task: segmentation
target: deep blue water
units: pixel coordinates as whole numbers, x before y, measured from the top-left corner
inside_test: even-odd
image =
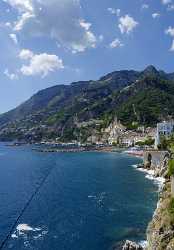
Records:
[[[18,230],[14,230],[3,249],[26,250],[110,250],[114,244],[119,250],[119,244],[126,239],[141,240],[145,238],[145,232],[147,224],[150,220],[156,205],[157,197],[157,187],[149,180],[145,178],[144,174],[134,169],[131,165],[139,162],[142,160],[119,153],[41,153],[32,151],[30,146],[14,148],[7,147],[0,143],[0,243],[6,237],[12,225],[31,196],[47,174],[52,170],[51,174],[27,208],[22,216],[16,226]]]

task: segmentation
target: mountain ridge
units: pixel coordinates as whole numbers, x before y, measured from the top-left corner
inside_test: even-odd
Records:
[[[129,126],[134,122],[145,125],[153,125],[159,120],[167,115],[173,115],[174,105],[173,101],[174,97],[174,73],[166,73],[163,71],[158,71],[154,66],[150,65],[144,71],[125,70],[117,71],[107,74],[96,81],[82,81],[74,82],[69,85],[56,85],[39,91],[25,102],[14,109],[4,114],[0,115],[0,139],[5,137],[9,138],[9,133],[12,138],[23,137],[31,131],[34,135],[39,134],[40,138],[56,136],[67,140],[76,139],[84,128],[80,127],[84,122],[88,123],[96,120],[100,120],[99,128],[96,128],[95,121],[92,126],[85,127],[85,132],[87,136],[91,134],[94,129],[100,132],[103,127],[105,127],[117,116],[125,126]],[[134,115],[135,108],[137,116]]]

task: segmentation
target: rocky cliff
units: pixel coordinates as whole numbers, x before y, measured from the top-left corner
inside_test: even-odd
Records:
[[[173,206],[173,202],[171,196],[171,183],[167,173],[168,173],[168,163],[170,156],[166,155],[160,165],[160,167],[156,173],[158,177],[159,176],[165,178],[165,182],[162,189],[159,193],[159,201],[157,205],[157,208],[155,212],[152,220],[149,224],[147,231],[147,242],[148,240],[147,250],[173,250],[174,248],[174,225]]]
[[[143,250],[174,250],[174,201],[171,197],[171,183],[170,178],[168,175],[168,164],[171,157],[169,153],[160,152],[162,157],[158,151],[160,160],[156,166],[155,165],[153,159],[154,156],[149,157],[145,157],[144,168],[153,171],[153,177],[163,178],[164,182],[159,192],[159,200],[151,222],[149,224],[147,230],[147,247]],[[122,249],[127,250],[132,249],[130,250],[144,249],[137,244],[133,242],[127,241]]]

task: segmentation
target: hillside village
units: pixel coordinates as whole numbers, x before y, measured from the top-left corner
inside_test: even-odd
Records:
[[[89,146],[97,146],[101,147],[105,146],[127,148],[133,147],[140,148],[150,148],[159,149],[161,142],[161,137],[167,138],[173,134],[174,128],[174,122],[172,119],[164,121],[157,123],[156,127],[137,126],[133,129],[129,129],[125,126],[115,117],[108,127],[103,128],[99,131],[95,129],[92,130],[92,134],[87,138],[86,142],[81,142],[81,136],[79,136],[78,140],[72,140],[68,142],[64,142],[60,140],[60,137],[43,139],[39,140],[39,136],[45,129],[49,129],[46,125],[42,124],[38,124],[28,129],[27,126],[21,122],[16,126],[11,125],[7,127],[1,128],[0,136],[5,134],[9,135],[10,133],[18,135],[23,134],[23,138],[18,137],[15,141],[21,143],[37,143],[39,142],[43,144],[57,145],[61,144],[66,145]],[[96,120],[89,122],[77,123],[80,129],[95,123],[95,127],[100,126],[101,121]]]
[[[160,139],[162,137],[167,137],[171,136],[174,130],[174,122],[173,120],[165,121],[158,123],[157,124],[156,128],[140,126],[135,129],[130,130],[123,126],[120,121],[118,121],[116,117],[115,119],[107,128],[102,130],[102,136],[98,139],[97,136],[93,136],[89,138],[88,137],[88,141],[92,140],[92,143],[100,145],[107,144],[115,146],[127,147],[140,146],[150,146],[155,148],[153,149],[158,149],[159,146],[161,142]]]

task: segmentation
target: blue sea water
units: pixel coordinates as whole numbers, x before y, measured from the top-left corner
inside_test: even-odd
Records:
[[[30,198],[48,173],[50,174],[30,203],[15,226],[13,232],[8,239],[3,249],[25,250],[101,250],[120,249],[120,245],[127,239],[139,241],[145,239],[145,233],[147,225],[151,218],[157,202],[157,191],[158,187],[151,181],[145,178],[145,175],[131,166],[142,161],[137,158],[131,157],[121,153],[95,153],[91,152],[79,153],[40,153],[32,150],[32,146],[13,148],[0,144],[0,244],[5,239],[15,221]]]

